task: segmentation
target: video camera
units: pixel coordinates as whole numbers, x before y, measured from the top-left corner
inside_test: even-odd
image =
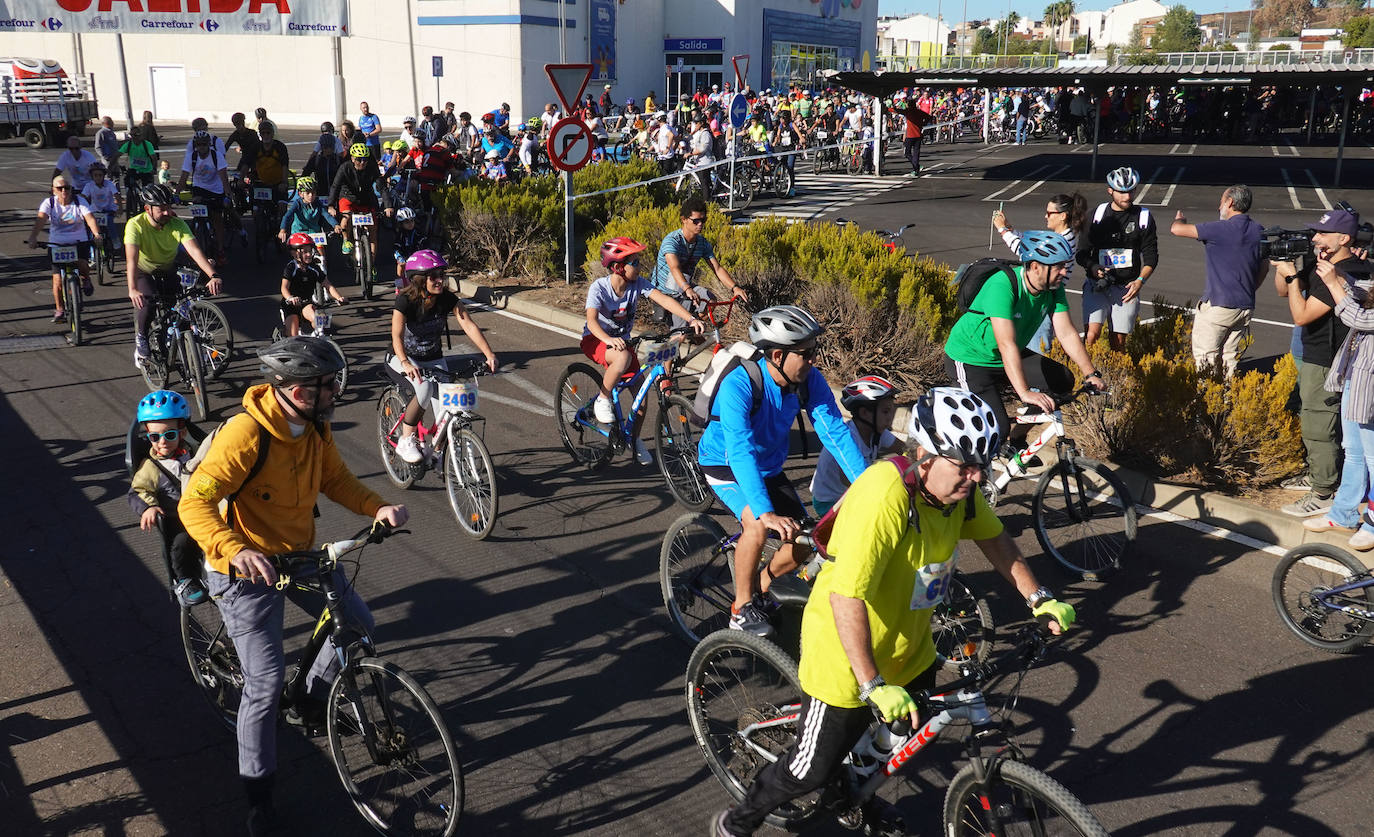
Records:
[[[1316,262],[1312,244],[1314,231],[1308,229],[1292,230],[1274,226],[1263,230],[1260,246],[1260,257],[1276,261],[1290,261],[1295,263],[1298,271],[1288,278],[1289,283],[1298,277],[1308,281]],[[1363,249],[1367,252],[1374,247],[1374,224],[1364,222],[1359,225],[1355,236],[1350,245],[1354,249]],[[1358,218],[1360,214],[1346,200],[1336,202],[1334,208],[1353,214]]]

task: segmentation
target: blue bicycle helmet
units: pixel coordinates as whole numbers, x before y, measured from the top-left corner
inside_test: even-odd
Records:
[[[157,421],[167,421],[179,419],[186,420],[190,419],[190,408],[183,396],[178,393],[167,390],[158,390],[148,394],[138,403],[137,418],[138,422]]]
[[[1044,230],[1025,231],[1021,236],[1019,256],[1022,263],[1037,262],[1049,265],[1068,263],[1074,261],[1074,251],[1065,238],[1056,232]]]

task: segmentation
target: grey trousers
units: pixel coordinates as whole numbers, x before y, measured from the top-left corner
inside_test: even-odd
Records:
[[[325,604],[321,595],[291,588],[283,592],[270,585],[248,582],[240,578],[231,581],[228,575],[212,571],[207,573],[208,588],[221,613],[227,632],[233,642],[241,664],[245,683],[237,717],[238,760],[240,776],[254,778],[274,773],[277,762],[276,726],[284,681],[285,663],[283,645],[284,604],[288,598],[312,616],[318,616]],[[311,665],[305,685],[307,694],[323,701],[340,668],[334,642],[328,639]],[[375,623],[365,603],[348,585],[343,570],[335,570],[336,589],[345,590],[342,604],[350,616],[372,630]]]

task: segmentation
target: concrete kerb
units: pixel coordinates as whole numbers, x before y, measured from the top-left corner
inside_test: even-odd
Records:
[[[1123,479],[1144,514],[1161,513],[1166,519],[1170,515],[1214,527],[1284,550],[1309,542],[1322,543],[1348,550],[1348,534],[1310,532],[1302,526],[1302,519],[1218,492],[1155,480],[1145,475],[1114,465],[1115,472]],[[492,288],[466,279],[459,279],[460,295],[488,306],[579,333],[586,319],[551,306],[495,292]],[[702,353],[688,365],[700,373],[709,362],[710,356]],[[901,410],[894,423],[898,428],[906,424],[905,410]]]

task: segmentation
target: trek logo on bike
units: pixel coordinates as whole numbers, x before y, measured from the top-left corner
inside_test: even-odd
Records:
[[[478,398],[478,391],[474,384],[467,382],[440,383],[440,405],[447,410],[454,410],[462,412],[473,412],[477,410]]]
[[[943,600],[948,591],[950,580],[955,568],[956,560],[952,558],[948,561],[924,565],[918,569],[910,605],[910,610],[916,610],[933,608]]]

